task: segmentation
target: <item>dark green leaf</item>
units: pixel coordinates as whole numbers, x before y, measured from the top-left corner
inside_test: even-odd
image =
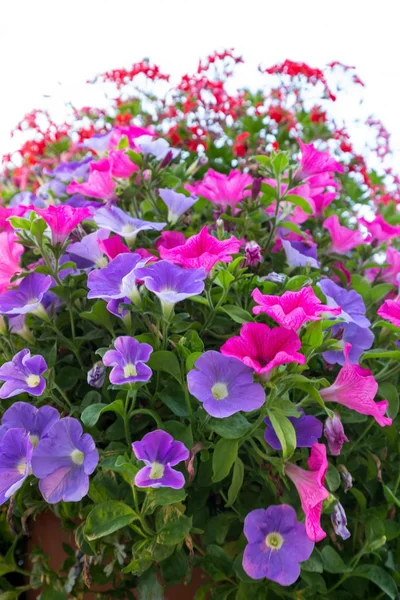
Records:
[[[241,413],[237,413],[229,417],[222,419],[211,418],[207,424],[207,428],[216,433],[220,436],[227,439],[236,439],[240,438],[244,435],[251,429],[251,425]]]
[[[254,321],[252,315],[243,309],[237,306],[231,305],[226,305],[222,307],[222,310],[230,316],[233,321],[240,324],[248,322]]]
[[[391,600],[396,600],[398,597],[396,584],[392,577],[383,569],[375,565],[360,565],[352,572],[352,577],[360,577],[365,578],[377,585]]]
[[[136,514],[131,507],[122,502],[114,501],[109,501],[96,505],[88,515],[84,529],[85,536],[90,541],[109,535],[122,528],[127,526],[138,518]]]
[[[237,457],[238,449],[238,441],[236,440],[227,439],[222,438],[217,443],[214,450],[213,459],[213,482],[218,482],[225,478],[229,473]]]
[[[326,546],[321,550],[321,555],[323,566],[325,571],[336,574],[341,573],[346,573],[351,571],[350,567],[346,565],[338,553],[330,546]]]
[[[162,351],[157,351],[152,354],[148,362],[148,365],[152,370],[157,371],[165,372],[171,375],[179,382],[181,382],[181,371],[178,359],[173,352],[161,350]]]
[[[276,412],[268,411],[268,415],[271,421],[272,426],[281,444],[282,448],[283,458],[288,459],[293,453],[296,447],[296,433],[292,424],[287,417],[280,413]]]
[[[125,413],[123,400],[116,400],[109,404],[92,404],[85,408],[81,415],[81,419],[84,424],[88,427],[94,427],[98,421],[101,415],[106,412],[114,412],[123,417]]]
[[[244,473],[244,466],[242,460],[238,457],[235,462],[234,465],[232,480],[231,486],[229,487],[228,494],[228,502],[225,506],[231,506],[235,501],[239,493],[243,483]]]

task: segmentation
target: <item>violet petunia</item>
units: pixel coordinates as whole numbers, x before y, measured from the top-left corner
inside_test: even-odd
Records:
[[[159,299],[162,305],[164,313],[168,316],[175,304],[192,296],[201,294],[204,290],[204,280],[207,275],[204,268],[190,269],[185,269],[166,260],[161,260],[147,267],[137,268],[134,273],[138,279],[144,281],[146,288],[155,294]]]
[[[243,555],[243,569],[250,578],[257,580],[267,578],[283,586],[291,585],[299,578],[301,569],[300,563],[308,559],[313,552],[314,544],[307,536],[304,524],[297,521],[295,510],[290,505],[283,504],[275,506],[269,506],[267,510],[257,509],[250,512],[246,517],[244,523],[244,534],[248,542]]]
[[[151,378],[152,370],[145,363],[148,361],[153,350],[152,346],[146,343],[140,343],[135,338],[128,336],[119,336],[114,343],[114,350],[108,350],[103,357],[103,361],[104,365],[113,367],[110,376],[110,382],[115,385],[120,385],[138,382],[146,382]]]
[[[32,458],[32,472],[39,480],[39,488],[46,502],[52,504],[62,501],[66,502],[79,501],[87,494],[89,487],[89,475],[93,473],[99,461],[99,456],[92,437],[88,434],[83,434],[82,427],[78,420],[69,416],[56,422],[49,431],[47,436],[40,440],[35,449]]]
[[[3,431],[16,428],[23,429],[28,434],[31,445],[35,448],[40,440],[47,436],[51,428],[60,418],[59,412],[53,407],[47,405],[37,408],[30,404],[25,402],[17,402],[5,411],[1,422]]]
[[[299,494],[302,508],[306,518],[305,522],[307,535],[312,541],[317,542],[322,540],[326,535],[321,526],[320,521],[323,501],[328,498],[329,494],[328,490],[324,486],[324,481],[328,466],[328,462],[326,456],[326,449],[324,445],[316,442],[312,447],[308,461],[309,471],[288,462],[285,467],[285,472],[295,485]]]
[[[13,315],[17,315],[33,313],[39,316],[44,314],[44,309],[41,303],[45,294],[52,285],[52,279],[50,276],[37,273],[32,273],[24,278],[18,286],[18,288],[8,291],[0,295],[0,314]]]
[[[317,254],[316,247],[300,241],[291,241],[282,239],[282,245],[286,255],[287,262],[290,267],[300,267],[307,266],[319,269],[321,265],[317,259]]]
[[[0,389],[0,398],[4,399],[9,398],[22,393],[26,393],[36,396],[40,396],[43,392],[46,386],[46,382],[42,375],[47,369],[47,364],[41,355],[31,356],[29,349],[24,349],[16,354],[11,361],[3,364],[0,368],[0,380],[5,382]]]
[[[140,296],[137,288],[136,281],[135,269],[140,266],[144,266],[145,262],[138,253],[124,253],[118,255],[103,268],[94,270],[89,273],[87,283],[89,289],[88,298],[101,298],[107,301],[116,300],[127,297],[136,302],[140,301]]]
[[[225,342],[221,348],[222,354],[238,358],[246,365],[250,367],[257,373],[265,378],[269,375],[271,370],[283,364],[291,363],[304,364],[306,361],[305,356],[297,352],[301,347],[301,342],[297,334],[292,330],[287,329],[283,327],[277,327],[272,329],[266,325],[259,323],[246,323],[242,325],[240,336],[232,337]]]
[[[265,401],[265,393],[263,387],[253,381],[253,371],[239,360],[235,358],[228,357],[216,351],[207,351],[195,361],[194,368],[187,375],[188,388],[191,394],[201,402],[205,411],[210,415],[217,418],[226,418],[240,411],[249,412],[259,409]]]
[[[75,256],[87,263],[87,267],[81,267],[84,268],[89,268],[94,267],[102,268],[108,265],[108,261],[103,252],[99,243],[99,240],[106,240],[109,236],[109,231],[105,229],[98,229],[98,230],[90,234],[85,235],[80,241],[73,243],[68,246],[67,251],[70,255],[71,259],[75,262],[74,258]]]
[[[171,148],[167,140],[160,138],[153,140],[154,135],[153,134],[149,135],[145,135],[138,137],[135,141],[135,145],[138,146],[144,155],[150,155],[158,160],[162,160],[170,153],[172,158],[176,158],[181,152],[179,149]]]
[[[48,225],[52,233],[52,242],[54,246],[58,243],[63,244],[76,226],[84,220],[90,219],[92,215],[92,211],[89,207],[77,208],[63,204],[56,206],[52,205],[45,209],[34,208],[35,212],[41,216]]]
[[[33,451],[33,447],[25,430],[20,428],[14,428],[6,431],[0,440],[0,504],[6,502],[22,485],[30,472],[30,463]]]
[[[334,505],[331,515],[331,520],[335,533],[340,536],[343,540],[347,540],[351,535],[350,531],[347,528],[347,519],[346,514],[343,507],[340,502],[339,502]]]
[[[88,156],[83,159],[79,161],[62,162],[58,164],[56,168],[51,171],[45,171],[46,174],[65,183],[69,183],[72,179],[77,178],[82,180],[86,178],[89,172],[89,163],[91,163],[93,159],[91,156]]]
[[[326,419],[324,427],[324,435],[327,440],[330,453],[333,456],[339,456],[344,442],[349,442],[349,440],[345,434],[343,426],[340,417],[337,413],[334,413],[334,417]]]
[[[322,423],[316,417],[309,415],[305,415],[303,410],[299,409],[300,416],[298,418],[294,417],[288,417],[288,419],[292,424],[295,430],[296,436],[296,447],[312,447],[315,442],[322,436]],[[270,446],[276,450],[282,450],[282,447],[277,435],[274,430],[270,419],[268,417],[263,420],[267,426],[264,433],[264,439]]]
[[[184,194],[175,192],[174,190],[168,189],[159,189],[158,191],[161,198],[167,207],[168,209],[168,222],[172,225],[176,223],[180,216],[192,207],[198,199],[197,196],[192,195],[188,196]]]
[[[102,208],[95,212],[94,220],[97,225],[120,235],[130,242],[133,242],[140,231],[149,230],[161,231],[167,224],[147,221],[135,218],[128,214],[118,207],[113,206],[110,208]]]
[[[155,430],[145,435],[140,442],[134,442],[132,445],[133,452],[138,460],[142,460],[146,466],[141,469],[135,476],[135,485],[142,488],[151,487],[155,488],[168,487],[175,489],[181,489],[185,484],[185,479],[183,474],[173,469],[172,467],[189,458],[189,452],[185,445],[181,442],[175,441],[171,435],[162,430]]]
[[[323,278],[318,284],[318,286],[322,291],[326,297],[328,306],[333,308],[340,307],[342,311],[339,317],[347,323],[353,323],[361,327],[370,327],[370,321],[365,317],[366,308],[361,295],[354,290],[347,290],[327,278]]]

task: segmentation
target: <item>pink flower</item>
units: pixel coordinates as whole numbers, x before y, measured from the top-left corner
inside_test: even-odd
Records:
[[[156,240],[155,244],[155,248],[158,250],[162,247],[166,249],[171,249],[177,246],[181,246],[186,243],[186,239],[183,233],[175,231],[163,231],[160,237]]]
[[[305,144],[300,139],[296,138],[301,150],[301,156],[300,167],[295,176],[296,179],[305,179],[311,176],[328,172],[338,172],[340,173],[345,172],[343,166],[330,156],[328,152],[322,152],[316,149],[313,144]]]
[[[11,279],[20,269],[20,258],[24,250],[23,246],[17,241],[18,239],[16,235],[12,232],[0,232],[0,294],[6,292],[10,284]]]
[[[362,368],[358,365],[349,362],[349,353],[351,349],[351,344],[346,343],[344,349],[345,363],[339,372],[335,381],[330,387],[323,389],[320,393],[325,402],[337,402],[356,412],[374,417],[378,424],[383,427],[392,424],[392,419],[384,416],[389,403],[385,400],[378,402],[374,402],[374,398],[378,390],[378,384],[370,370]]]
[[[64,242],[73,229],[82,221],[91,217],[92,215],[92,211],[89,207],[79,208],[75,208],[68,205],[61,204],[56,206],[52,205],[45,209],[40,209],[35,207],[31,207],[35,212],[39,214],[50,227],[52,234],[52,241],[53,245]]]
[[[118,234],[113,236],[105,239],[98,238],[97,242],[102,252],[111,260],[117,256],[122,253],[129,253],[130,249],[123,243],[121,238]]]
[[[123,136],[127,137],[129,144],[130,148],[136,148],[136,144],[137,138],[140,138],[142,136],[155,136],[155,133],[145,128],[133,125],[129,125],[127,126],[120,126],[114,127],[109,138],[108,143],[108,148],[116,148],[120,141]]]
[[[232,259],[232,255],[238,253],[242,242],[233,236],[226,240],[220,241],[210,235],[205,225],[199,234],[192,236],[182,245],[169,249],[162,246],[159,247],[161,258],[169,260],[186,268],[195,268],[204,267],[208,274],[215,264],[219,262],[229,263]]]
[[[220,206],[222,210],[226,210],[227,206],[233,207],[246,197],[251,194],[251,190],[244,189],[251,185],[253,180],[251,176],[234,169],[227,175],[217,172],[210,168],[205,175],[202,181],[197,182],[193,185],[186,184],[185,188],[193,194],[203,196],[211,202]]]
[[[128,178],[135,172],[139,170],[138,166],[132,162],[127,154],[122,150],[115,150],[109,152],[108,160],[109,160],[111,167],[111,172],[112,176],[119,178]]]
[[[337,215],[332,215],[323,221],[323,227],[329,231],[331,236],[332,242],[331,251],[339,253],[344,253],[366,242],[361,232],[357,230],[355,231],[351,230],[346,227],[340,225],[339,219]]]
[[[252,296],[255,302],[260,305],[253,308],[253,314],[265,313],[279,324],[287,328],[298,331],[305,322],[310,321],[316,321],[322,318],[323,313],[329,313],[336,316],[342,312],[340,307],[334,308],[329,307],[323,304],[315,294],[311,286],[302,289],[298,292],[286,291],[282,296],[264,295],[257,288],[252,292]]]
[[[281,327],[271,328],[264,324],[256,323],[244,323],[240,332],[240,336],[236,336],[229,339],[224,343],[220,350],[222,354],[238,358],[246,365],[252,368],[259,374],[267,374],[273,369],[283,364],[292,363],[305,364],[305,356],[297,352],[301,347],[301,341],[294,331]]]
[[[111,162],[107,159],[103,159],[96,162],[90,162],[90,171],[88,181],[83,183],[71,182],[67,188],[67,192],[70,194],[80,193],[86,196],[110,201],[115,199],[115,194],[116,184],[112,178],[111,167]]]
[[[379,272],[381,277],[385,282],[390,283],[397,286],[398,284],[397,276],[400,272],[400,252],[389,246],[386,253],[386,257],[385,262],[390,266],[380,269],[370,269],[371,276],[373,274],[372,280]]]
[[[314,203],[315,209],[315,216],[322,216],[325,210],[337,196],[336,192],[329,192],[313,194],[311,189],[311,195]]]
[[[291,221],[297,224],[301,224],[310,218],[310,214],[306,213],[301,207],[292,205],[289,200],[284,199],[284,200],[280,202],[280,211],[279,216],[285,213],[287,214],[286,219]],[[292,195],[296,195],[304,198],[314,212],[315,212],[314,200],[311,196],[311,190],[308,184],[303,184],[288,190],[288,196]],[[272,216],[275,214],[276,208],[276,203],[274,200],[265,210],[266,213]],[[273,179],[264,179],[263,181],[272,187],[276,189],[277,182]],[[285,194],[289,184],[281,183],[280,189],[281,195]]]
[[[23,216],[25,212],[30,209],[26,206],[19,205],[14,207],[6,207],[0,206],[0,231],[8,231],[10,232],[14,230],[11,224],[8,220],[10,217],[15,216],[19,217]]]
[[[359,222],[367,228],[371,235],[373,240],[380,242],[386,241],[400,235],[400,225],[394,226],[385,221],[381,215],[377,215],[374,220],[370,222],[365,220],[364,218],[359,219]]]
[[[397,327],[400,327],[400,304],[399,300],[389,300],[391,299],[385,301],[383,305],[378,309],[377,314]]]
[[[295,485],[301,500],[301,505],[306,517],[305,523],[307,536],[314,542],[320,541],[326,537],[326,534],[322,528],[320,523],[323,501],[329,496],[329,492],[324,486],[324,480],[328,467],[328,463],[326,455],[326,447],[322,444],[317,442],[312,445],[310,456],[308,460],[309,471],[290,463],[286,465],[285,472]]]

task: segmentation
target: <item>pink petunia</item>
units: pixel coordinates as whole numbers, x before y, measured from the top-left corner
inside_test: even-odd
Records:
[[[295,331],[282,327],[277,327],[272,329],[265,324],[257,323],[244,323],[240,332],[240,336],[236,336],[229,339],[224,343],[220,350],[222,354],[238,358],[246,365],[254,369],[255,372],[261,375],[267,376],[271,370],[283,364],[292,363],[305,364],[305,356],[297,352],[301,347],[301,342]]]
[[[298,331],[305,322],[321,320],[324,313],[330,313],[330,315],[337,315],[342,312],[340,307],[334,308],[329,307],[323,304],[315,294],[311,286],[302,289],[298,292],[286,291],[282,296],[264,295],[256,288],[252,293],[253,300],[259,305],[253,308],[253,314],[265,313],[280,325],[284,327]]]
[[[69,235],[78,224],[84,220],[90,218],[92,215],[92,211],[89,207],[79,208],[75,208],[68,205],[61,205],[56,206],[52,205],[45,209],[40,209],[35,207],[31,207],[35,212],[41,216],[51,229],[52,235],[52,244],[63,243],[67,239]]]
[[[229,263],[232,259],[232,255],[238,253],[242,242],[232,235],[229,239],[221,241],[212,236],[208,231],[205,225],[199,234],[192,236],[182,245],[168,249],[162,246],[159,247],[161,258],[169,260],[186,268],[195,268],[204,267],[208,274],[215,264],[219,262]]]
[[[300,139],[296,138],[301,150],[301,156],[300,167],[295,175],[295,179],[305,179],[311,176],[321,174],[327,172],[335,172],[344,173],[344,167],[329,155],[329,153],[317,150],[313,144],[305,144]]]
[[[115,199],[115,194],[116,184],[112,177],[111,164],[108,159],[102,159],[98,161],[90,163],[90,171],[88,179],[86,182],[80,183],[72,181],[67,188],[67,193],[72,194],[79,193],[93,198],[97,198],[108,201],[111,201]]]
[[[155,247],[158,251],[162,247],[166,249],[171,249],[177,246],[185,245],[186,239],[183,233],[176,231],[163,231],[155,243]]]
[[[384,319],[388,321],[397,327],[400,327],[400,304],[399,300],[389,300],[391,299],[385,301],[383,305],[377,310],[377,314]]]
[[[332,242],[331,251],[339,253],[344,253],[366,242],[362,233],[358,230],[354,231],[340,225],[339,219],[337,215],[332,215],[323,221],[323,227],[328,230],[331,236]]]
[[[400,236],[400,225],[394,226],[390,224],[380,215],[377,215],[373,221],[368,221],[363,218],[359,219],[359,223],[363,225],[367,228],[371,235],[373,241],[383,242],[396,237]]]
[[[308,460],[309,471],[290,463],[287,464],[285,468],[286,475],[290,478],[295,485],[301,500],[301,505],[306,517],[305,523],[307,536],[314,542],[318,542],[325,538],[326,534],[322,528],[320,523],[323,501],[329,496],[329,492],[324,486],[324,480],[328,467],[328,463],[326,455],[326,446],[317,442],[312,445],[310,456]]]
[[[295,206],[285,198],[280,203],[280,215],[286,214],[286,219],[291,221],[297,224],[301,224],[310,218],[310,214],[305,212],[300,206]],[[311,191],[310,186],[306,184],[302,184],[290,189],[288,192],[288,196],[293,195],[299,196],[305,199],[310,206],[313,212],[315,212],[315,207],[313,198],[311,196]],[[265,209],[266,213],[272,216],[276,213],[276,200]],[[276,180],[272,179],[264,179],[264,182],[274,188],[277,186]],[[280,189],[281,195],[285,194],[289,185],[281,182]]]
[[[98,238],[97,242],[102,252],[111,260],[120,254],[125,253],[129,253],[130,249],[123,243],[121,238],[118,234],[113,236],[105,239]]]
[[[131,161],[129,157],[124,150],[113,150],[109,152],[108,159],[110,163],[111,167],[111,172],[112,176],[119,178],[128,178],[135,172],[139,171],[139,167]]]
[[[186,184],[185,188],[193,194],[204,197],[213,203],[220,206],[222,210],[226,210],[227,206],[233,207],[246,197],[251,194],[251,190],[245,189],[251,185],[253,180],[251,176],[236,170],[231,170],[229,175],[222,174],[209,168],[202,181],[194,183],[194,185]]]
[[[375,276],[379,274],[383,281],[390,283],[397,286],[398,282],[397,277],[400,272],[400,252],[392,247],[388,247],[386,254],[386,258],[384,262],[390,266],[382,268],[378,268],[380,267],[369,269],[366,273],[367,277],[373,280]]]
[[[29,210],[29,207],[20,205],[19,206],[9,207],[0,206],[0,231],[5,231],[10,232],[14,230],[11,224],[8,219],[13,216],[22,217],[26,211]]]
[[[15,274],[21,270],[20,263],[20,258],[24,250],[23,246],[19,243],[16,235],[12,232],[0,232],[0,294],[6,292],[10,284],[10,280]]]
[[[325,402],[336,402],[345,406],[350,409],[362,414],[374,417],[378,424],[383,427],[392,424],[392,419],[384,416],[388,406],[388,402],[384,400],[375,403],[374,398],[378,390],[378,384],[371,371],[349,362],[349,355],[352,345],[346,342],[344,349],[345,363],[339,372],[333,384],[329,387],[321,390],[320,394]]]

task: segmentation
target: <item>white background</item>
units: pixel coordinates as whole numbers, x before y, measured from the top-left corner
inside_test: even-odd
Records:
[[[359,105],[359,91],[345,94],[335,110],[338,121],[373,114],[381,119],[392,134],[392,147],[400,151],[400,122],[399,5],[397,0],[261,0],[122,0],[0,0],[0,154],[15,148],[9,133],[20,118],[32,108],[50,108],[55,116],[62,116],[65,101],[71,100],[78,106],[94,104],[101,99],[98,92],[85,84],[86,80],[110,68],[126,67],[146,57],[177,79],[182,73],[195,71],[199,58],[215,50],[233,47],[245,58],[245,66],[239,67],[235,83],[256,86],[261,82],[256,67],[261,63],[266,67],[287,58],[306,62],[312,66],[322,67],[333,59],[357,66],[357,73],[367,86],[363,91],[364,103]],[[359,127],[356,137],[360,145],[364,142],[365,131]]]

